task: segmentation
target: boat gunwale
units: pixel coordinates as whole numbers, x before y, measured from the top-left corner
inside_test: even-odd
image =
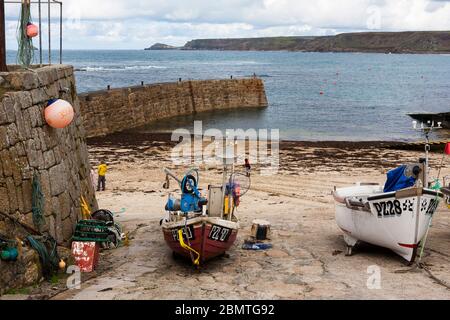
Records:
[[[424,195],[429,195],[436,196],[442,198],[444,196],[442,192],[421,187],[413,187],[415,188],[410,188],[378,194],[371,196],[370,196],[366,199],[369,201],[373,201],[395,197],[397,199],[401,199],[411,197],[416,197]]]
[[[200,217],[195,217],[187,220],[187,224],[184,220],[177,221],[165,222],[162,224],[162,228],[165,229],[171,229],[176,228],[183,227],[186,225],[194,225],[198,223],[210,223],[210,224],[222,226],[230,229],[237,230],[239,229],[239,222],[236,222],[222,219],[214,217],[202,216]]]

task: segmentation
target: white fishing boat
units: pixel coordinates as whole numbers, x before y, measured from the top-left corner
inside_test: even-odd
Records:
[[[383,187],[379,185],[368,185],[360,184],[350,187],[336,189],[333,194],[336,204],[336,222],[344,234],[344,239],[348,247],[347,255],[352,254],[352,249],[358,241],[362,241],[391,249],[409,262],[413,262],[418,245],[425,235],[430,224],[430,220],[438,206],[439,200],[444,195],[437,191],[421,187],[414,187],[392,192],[383,193]]]
[[[358,183],[353,186],[341,188],[335,188],[333,195],[335,202],[335,216],[337,224],[344,233],[344,239],[347,245],[347,255],[351,255],[353,247],[360,241],[390,249],[411,263],[415,260],[417,249],[427,233],[432,218],[443,196],[442,192],[430,188],[428,181],[428,135],[434,126],[426,127],[421,126],[426,134],[427,141],[426,158],[422,159],[418,163],[398,168],[405,181],[414,181],[413,185],[408,187],[386,192],[386,186],[372,183]]]

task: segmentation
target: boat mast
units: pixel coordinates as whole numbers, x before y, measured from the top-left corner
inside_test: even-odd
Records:
[[[233,198],[232,191],[232,179],[234,171],[234,162],[235,158],[234,153],[234,145],[235,147],[234,136],[233,141],[229,141],[228,132],[225,139],[225,145],[223,149],[222,160],[223,158],[223,170],[222,189],[223,187],[222,194],[222,219],[224,218],[225,212],[225,205],[224,207],[225,200],[225,196],[227,188],[227,184],[229,186],[228,195],[227,194],[228,202],[228,220],[232,221],[232,204],[231,202]]]
[[[234,210],[231,209],[234,207],[233,196],[233,190],[234,186],[231,184],[233,183],[232,181],[234,173],[234,166],[235,166],[234,162],[234,158],[233,157],[233,161],[230,167],[229,183],[228,202],[229,205],[228,220],[232,221],[232,217]]]
[[[437,126],[436,126],[434,121],[428,121],[425,126],[423,122],[422,121],[420,128],[417,128],[417,121],[413,121],[413,128],[417,130],[422,131],[425,136],[425,162],[423,187],[428,189],[428,177],[430,172],[429,161],[429,152],[431,148],[430,143],[430,133],[435,129],[441,129],[441,122],[437,122]]]

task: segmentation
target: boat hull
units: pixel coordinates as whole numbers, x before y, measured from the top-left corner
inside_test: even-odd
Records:
[[[424,238],[432,218],[442,197],[442,193],[424,188],[412,188],[393,192],[374,194],[372,189],[362,187],[357,190],[353,187],[337,189],[335,193],[336,217],[337,224],[345,234],[345,240],[349,246],[353,246],[358,240],[390,249],[409,262],[414,261],[419,243]]]
[[[174,222],[166,222],[162,224],[162,228],[165,241],[172,251],[179,255],[189,258],[191,258],[191,252],[181,246],[178,237],[178,230],[187,228],[187,236],[185,232],[185,239],[189,238],[190,247],[200,253],[200,263],[203,263],[211,259],[224,254],[234,243],[237,237],[239,223],[217,218],[203,217],[198,217],[188,220],[187,225],[184,221]]]

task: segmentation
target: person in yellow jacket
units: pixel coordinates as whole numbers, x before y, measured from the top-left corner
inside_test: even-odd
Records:
[[[98,167],[98,179],[97,192],[98,190],[99,192],[101,187],[102,191],[105,191],[106,179],[107,166],[105,162],[103,160],[100,165]]]

